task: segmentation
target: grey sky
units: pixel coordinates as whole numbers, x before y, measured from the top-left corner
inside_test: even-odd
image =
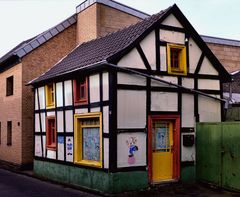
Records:
[[[34,36],[54,26],[76,12],[74,8],[84,0],[0,0],[0,57],[21,42]],[[239,24],[240,18],[240,13],[239,9],[240,5],[240,0],[117,0],[117,1],[140,10],[147,13],[152,14],[156,13],[176,3],[194,27],[200,34],[240,40],[240,28]]]

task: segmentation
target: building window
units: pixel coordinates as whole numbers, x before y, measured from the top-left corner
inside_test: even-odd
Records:
[[[87,104],[88,102],[88,88],[87,77],[85,77],[83,78],[74,80],[74,100],[75,104]]]
[[[12,121],[7,121],[7,145],[10,146],[12,145]]]
[[[10,96],[13,95],[13,89],[14,83],[13,76],[11,76],[7,78],[6,81],[6,96]]]
[[[49,84],[45,86],[46,98],[46,107],[49,108],[53,108],[55,105],[55,87],[54,85],[56,84],[52,83],[50,84]]]
[[[74,163],[79,164],[97,167],[102,167],[102,117],[101,113],[89,113],[82,115],[76,114],[75,117],[74,141]]]
[[[47,123],[46,127],[47,125],[46,132],[46,143],[47,141],[46,145],[47,149],[56,150],[56,128],[55,117],[47,117]]]
[[[186,47],[183,45],[179,45],[169,44],[167,45],[168,61],[168,73],[171,74],[183,75],[187,75],[187,71],[186,56]]]

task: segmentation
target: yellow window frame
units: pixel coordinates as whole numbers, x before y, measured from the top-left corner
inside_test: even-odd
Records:
[[[54,108],[55,106],[55,85],[54,83],[50,83],[50,84],[45,85],[46,101],[46,107],[47,109]],[[54,88],[52,90],[50,87],[50,86]]]
[[[171,44],[167,44],[167,52],[168,72],[169,74],[180,75],[187,75],[187,68],[186,51],[186,47],[183,45]],[[172,68],[171,63],[171,49],[179,49],[181,50],[180,54],[179,65],[179,69],[176,69]]]
[[[77,164],[95,167],[101,168],[102,166],[102,113],[100,112],[91,112],[93,113],[79,114],[75,114],[74,117],[74,163]],[[82,147],[83,145],[82,140],[83,142],[83,137],[82,133],[83,133],[82,129],[85,128],[92,128],[95,127],[99,127],[100,145],[100,149],[99,147],[100,153],[100,157],[99,161],[84,160],[83,157],[83,149]],[[81,122],[82,119],[90,119],[92,118],[99,118],[99,123],[97,126],[96,124],[92,125],[82,125]]]

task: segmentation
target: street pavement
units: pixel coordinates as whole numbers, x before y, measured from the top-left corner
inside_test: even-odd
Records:
[[[96,195],[77,190],[60,185],[54,184],[48,182],[42,181],[38,179],[27,176],[21,174],[17,174],[6,170],[0,169],[0,197],[46,197],[50,196],[55,197],[96,197],[99,195]]]

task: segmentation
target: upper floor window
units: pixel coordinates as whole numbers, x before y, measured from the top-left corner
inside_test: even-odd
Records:
[[[47,141],[46,145],[48,149],[54,149],[55,151],[56,147],[56,129],[55,118],[53,117],[48,117],[47,120],[46,136],[46,141]]]
[[[186,55],[186,48],[184,45],[180,45],[168,44],[167,46],[167,50],[168,56],[167,54],[168,60],[168,73],[171,74],[186,75],[187,73]]]
[[[7,78],[6,81],[6,96],[8,96],[13,95],[13,91],[14,83],[13,76],[11,76]]]
[[[87,77],[83,77],[85,78],[77,79],[74,81],[74,100],[75,104],[87,104],[88,100],[88,88]]]
[[[55,106],[55,88],[54,84],[55,85],[54,83],[51,83],[45,86],[46,98],[46,106],[47,108],[51,108]]]

